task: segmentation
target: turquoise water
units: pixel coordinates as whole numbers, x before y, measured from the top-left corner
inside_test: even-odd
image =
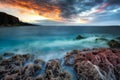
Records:
[[[45,26],[47,27],[37,26],[32,26],[34,27],[26,26],[22,26],[22,27],[4,28],[0,28],[0,54],[4,53],[5,52],[13,52],[17,54],[25,54],[27,53],[36,54],[38,58],[39,57],[47,61],[48,60],[57,58],[61,58],[69,51],[76,49],[94,48],[99,48],[103,47],[108,48],[107,42],[103,40],[100,40],[96,41],[96,39],[101,38],[105,38],[109,40],[113,39],[114,38],[119,36],[120,34],[119,32],[120,28],[118,27],[82,27],[76,26],[62,27],[58,26],[51,27]],[[85,39],[79,40],[72,40],[79,34],[85,37]]]

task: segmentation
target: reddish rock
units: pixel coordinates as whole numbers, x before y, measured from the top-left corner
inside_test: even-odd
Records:
[[[34,64],[28,64],[28,66],[27,64],[23,70],[23,74],[28,77],[29,76],[31,76],[35,74],[35,72],[41,69],[40,65]]]
[[[0,62],[0,80],[2,79],[7,80],[19,80],[24,79],[29,80],[31,76],[29,75],[32,75],[32,77],[34,73],[41,68],[40,65],[41,64],[37,64],[29,65],[31,64],[25,65],[25,64],[30,61],[33,62],[31,61],[32,55],[28,54],[23,54],[25,55],[15,55],[7,59],[4,59],[4,56],[3,58]]]
[[[60,61],[58,60],[51,60],[47,63],[46,67],[45,76],[45,80],[72,80],[72,78],[70,74],[64,71],[62,71]]]
[[[23,54],[25,55],[15,55],[7,59],[4,59],[0,61],[0,80],[70,80],[72,79],[70,75],[70,74],[65,71],[62,71],[62,69],[61,65],[60,60],[51,60],[47,62],[46,66],[45,67],[45,62],[43,60],[39,59],[40,58],[34,60],[35,59],[31,56],[33,55],[27,54]],[[40,72],[43,71],[42,73]],[[33,60],[31,60],[32,58]]]
[[[61,66],[61,60],[57,59],[53,60],[50,60],[46,63],[42,60],[38,58],[36,59],[34,59],[33,55],[29,54],[19,55],[18,54],[8,58],[2,57],[4,59],[0,60],[0,80],[75,80],[114,80],[120,80],[120,49],[114,49],[102,48],[98,49],[94,48],[95,49],[85,49],[81,51],[77,50],[74,50],[70,52],[68,52],[64,58],[64,62],[66,64]],[[70,73],[69,73],[65,71],[68,67],[68,70],[73,70],[72,73],[73,74],[76,74],[75,76],[73,75],[71,76]],[[77,79],[76,78],[76,76],[77,74]],[[73,79],[72,77],[74,77],[75,78]],[[66,65],[68,66],[65,66]],[[74,72],[75,70],[75,73]]]
[[[64,59],[65,61],[65,65],[70,66],[69,64],[73,64],[71,65],[74,66],[74,69],[77,74],[79,80],[118,80],[120,79],[119,75],[120,77],[119,73],[120,75],[120,49],[114,49],[103,48],[99,49],[86,50],[82,51],[76,51],[68,52],[70,53],[66,55]],[[74,60],[73,63],[70,63],[70,59]]]

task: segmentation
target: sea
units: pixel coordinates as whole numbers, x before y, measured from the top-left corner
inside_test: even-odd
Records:
[[[29,53],[30,54],[34,54],[38,57],[46,61],[51,60],[49,59],[54,59],[58,58],[59,59],[63,58],[66,53],[71,51],[74,50],[79,50],[86,49],[91,48],[89,49],[96,48],[109,48],[108,42],[105,40],[103,39],[111,40],[117,38],[115,37],[120,37],[120,27],[110,26],[26,26],[6,27],[2,26],[4,27],[0,28],[0,54],[6,53],[6,52],[18,54],[25,54]],[[77,40],[74,39],[79,35],[80,35],[86,38],[83,39]]]

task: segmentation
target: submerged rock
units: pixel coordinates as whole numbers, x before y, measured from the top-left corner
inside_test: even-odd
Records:
[[[95,39],[96,43],[98,41],[103,41],[108,42],[109,40],[105,38],[99,38]]]
[[[115,40],[112,40],[108,42],[108,45],[112,48],[120,48],[120,42],[119,42]]]

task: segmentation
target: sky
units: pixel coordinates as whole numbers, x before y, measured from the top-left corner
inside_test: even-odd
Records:
[[[44,25],[120,25],[120,0],[0,0],[0,12],[5,12],[9,14],[13,15],[19,18],[21,21],[26,22],[34,23]]]

